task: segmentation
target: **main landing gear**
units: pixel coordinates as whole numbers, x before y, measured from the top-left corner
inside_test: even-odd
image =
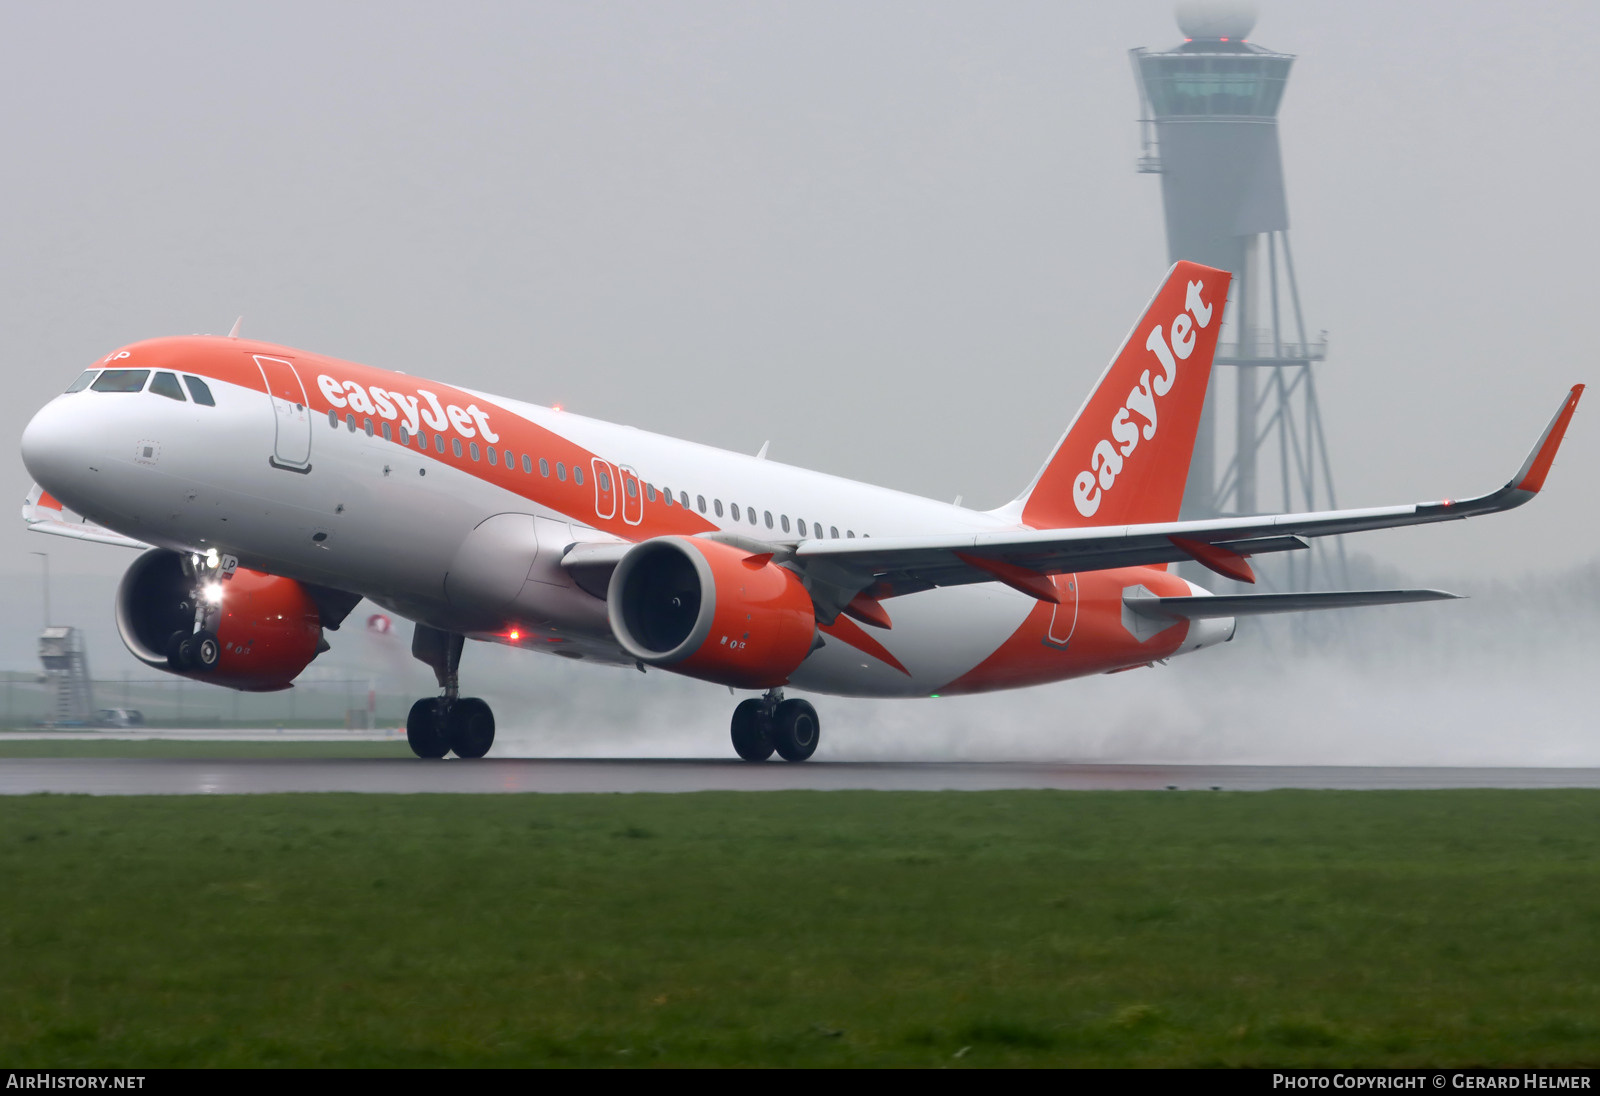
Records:
[[[458,671],[465,637],[418,624],[414,633],[412,648],[413,655],[433,668],[443,696],[417,700],[407,717],[407,742],[419,758],[441,758],[453,751],[460,759],[481,758],[487,754],[493,743],[495,731],[494,716],[488,704],[480,698],[459,698]]]
[[[819,720],[815,709],[809,702],[799,699],[784,699],[782,690],[774,688],[760,698],[747,700],[736,706],[731,723],[731,736],[735,751],[744,760],[754,762],[766,761],[775,752],[785,760],[795,762],[807,760],[815,752],[819,739]]]

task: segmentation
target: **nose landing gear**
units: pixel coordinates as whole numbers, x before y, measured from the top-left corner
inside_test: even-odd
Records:
[[[747,700],[736,706],[731,723],[731,736],[735,751],[741,759],[753,762],[766,761],[775,752],[785,760],[793,762],[805,761],[813,755],[818,745],[820,726],[816,710],[809,702],[799,699],[783,699],[783,690],[774,688],[760,698]]]
[[[412,655],[433,668],[443,696],[418,700],[412,707],[407,717],[407,742],[419,758],[441,758],[453,750],[462,759],[481,758],[488,753],[494,741],[495,722],[491,707],[480,698],[459,698],[458,670],[465,637],[418,624],[414,633]]]
[[[174,622],[181,621],[183,625],[171,631],[166,648],[168,667],[178,673],[210,672],[217,667],[222,652],[216,630],[221,624],[221,581],[232,576],[238,564],[236,557],[220,555],[214,550],[204,555],[194,554],[183,559],[183,572],[195,584],[187,596],[176,605]]]

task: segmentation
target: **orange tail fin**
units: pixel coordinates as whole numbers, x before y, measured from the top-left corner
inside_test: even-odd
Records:
[[[1229,272],[1181,261],[1172,270],[1029,489],[1020,497],[1022,523],[1037,529],[1134,524],[1174,520],[1178,517],[1208,384],[1231,277]]]

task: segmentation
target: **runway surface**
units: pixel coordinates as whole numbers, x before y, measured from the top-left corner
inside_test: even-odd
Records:
[[[676,793],[706,791],[839,790],[1183,790],[1531,788],[1600,788],[1600,769],[1324,767],[859,762],[855,763],[751,764],[735,761],[485,759],[480,761],[231,759],[0,759],[0,794],[182,795],[305,792],[418,793]]]

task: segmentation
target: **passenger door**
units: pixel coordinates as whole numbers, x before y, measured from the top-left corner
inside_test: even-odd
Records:
[[[274,454],[269,461],[274,467],[301,473],[310,472],[311,419],[304,388],[291,360],[254,355],[254,359],[264,379],[273,411],[275,426]]]

